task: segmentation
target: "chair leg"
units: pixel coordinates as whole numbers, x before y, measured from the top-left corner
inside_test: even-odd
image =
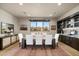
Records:
[[[44,49],[44,44],[43,42],[41,50],[42,49]]]
[[[54,48],[55,50],[56,46],[55,39],[53,39],[52,42],[52,48]]]
[[[45,43],[44,41],[43,47],[45,50],[46,46]]]
[[[58,47],[58,42],[56,46]]]
[[[26,45],[26,50],[27,48],[27,43]]]
[[[35,48],[35,44],[33,44],[32,47],[33,50]]]
[[[45,43],[43,46],[44,50],[45,48]]]
[[[43,39],[42,44],[43,48],[45,48],[45,39]]]
[[[21,43],[19,43],[19,47],[21,47]]]
[[[34,38],[33,43],[33,48],[37,47],[36,46],[36,42]]]

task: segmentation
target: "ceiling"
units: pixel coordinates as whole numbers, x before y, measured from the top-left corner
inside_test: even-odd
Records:
[[[1,8],[10,13],[17,17],[23,17],[27,16],[36,17],[48,17],[53,16],[54,17],[58,17],[64,14],[70,10],[78,5],[79,5],[78,3],[64,3],[61,5],[56,4],[58,3],[23,3],[23,5],[19,5],[19,3],[0,3],[0,8]]]

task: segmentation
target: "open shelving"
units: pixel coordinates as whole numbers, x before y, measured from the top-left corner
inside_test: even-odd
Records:
[[[68,30],[73,28],[73,29],[77,27],[78,29],[79,25],[79,12],[78,12],[74,13],[74,14],[67,17],[58,21],[57,24],[57,31],[58,33],[62,33],[63,30]]]

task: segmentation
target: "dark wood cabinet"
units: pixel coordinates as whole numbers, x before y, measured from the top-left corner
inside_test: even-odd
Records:
[[[60,41],[66,44],[79,51],[79,38],[71,37],[63,35],[60,35],[59,41]]]
[[[78,38],[74,38],[72,42],[72,47],[76,49],[77,50],[79,50],[79,39]]]
[[[0,50],[1,50],[9,46],[18,41],[18,37],[17,34],[12,35],[8,36],[0,37]]]

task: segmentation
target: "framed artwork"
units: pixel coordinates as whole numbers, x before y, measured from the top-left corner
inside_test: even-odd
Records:
[[[20,24],[20,30],[27,30],[27,25],[22,24],[21,26]]]
[[[51,30],[56,30],[56,25],[52,25],[51,28]]]

